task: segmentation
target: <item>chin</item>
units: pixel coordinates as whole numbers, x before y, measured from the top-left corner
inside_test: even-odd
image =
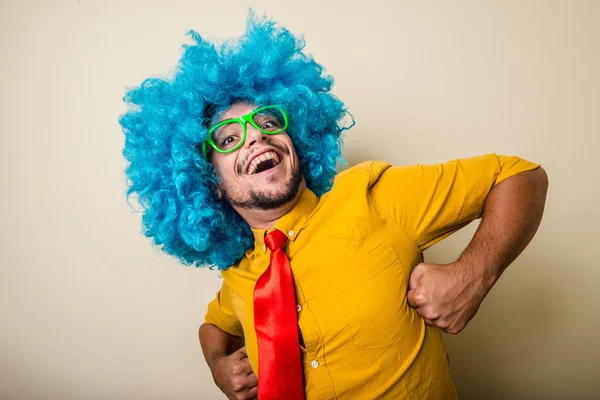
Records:
[[[286,187],[281,187],[279,188],[272,188],[272,190],[263,190],[261,191],[264,197],[266,197],[270,198],[274,200],[278,200],[278,199],[290,197],[290,192],[288,188]]]
[[[253,209],[268,210],[282,207],[291,202],[295,199],[303,186],[304,179],[299,169],[290,174],[278,174],[265,175],[266,181],[261,179],[260,183],[256,183],[250,182],[247,192],[243,200],[230,195],[227,190],[223,191],[225,199],[230,205],[248,209]],[[269,180],[276,181],[270,183]]]

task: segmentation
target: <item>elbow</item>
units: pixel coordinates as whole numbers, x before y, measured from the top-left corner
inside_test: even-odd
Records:
[[[535,207],[540,210],[540,219],[545,206],[547,195],[548,190],[549,182],[548,176],[545,170],[541,166],[535,170],[531,171],[529,182],[530,199]]]
[[[540,194],[544,197],[546,196],[548,189],[549,181],[547,173],[544,168],[540,166],[540,167],[535,170],[536,174],[536,181]]]
[[[208,330],[210,330],[209,324],[205,322],[201,324],[198,330],[198,336],[200,341],[202,341],[202,338]]]

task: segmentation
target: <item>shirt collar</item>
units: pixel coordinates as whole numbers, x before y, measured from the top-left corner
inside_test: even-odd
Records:
[[[266,247],[264,241],[265,235],[275,229],[282,231],[287,237],[289,241],[294,241],[298,236],[300,232],[310,217],[318,202],[316,195],[309,189],[305,187],[298,202],[291,211],[286,214],[277,221],[274,228],[269,230],[259,229],[252,229],[255,240],[255,251],[260,251],[266,254]]]

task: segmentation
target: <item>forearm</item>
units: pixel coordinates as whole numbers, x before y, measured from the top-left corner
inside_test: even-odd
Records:
[[[199,338],[204,356],[209,367],[212,371],[215,362],[222,357],[227,356],[233,353],[244,345],[244,339],[239,337],[234,336],[222,330],[215,325],[205,323],[200,326],[199,331]]]
[[[473,273],[480,277],[489,290],[504,270],[524,249],[532,239],[539,226],[543,214],[548,184],[547,175],[541,167],[535,170],[520,173],[504,180],[493,188],[485,202],[482,220],[472,240],[457,262],[466,268],[471,268]]]

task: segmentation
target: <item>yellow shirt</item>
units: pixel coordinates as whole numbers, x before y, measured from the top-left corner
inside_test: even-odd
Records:
[[[406,297],[409,276],[414,266],[421,262],[423,250],[481,216],[485,200],[493,186],[511,175],[539,167],[517,157],[506,157],[493,154],[428,166],[421,165],[394,167],[379,161],[365,162],[337,175],[332,190],[319,199],[309,190],[305,190],[295,208],[279,220],[275,227],[287,235],[288,241],[285,247],[293,271],[298,307],[298,322],[304,344],[301,348],[307,399],[455,399],[456,395],[440,330],[426,325],[421,317],[408,305]],[[265,230],[254,230],[255,247],[247,251],[240,262],[222,273],[223,284],[215,299],[209,305],[205,321],[233,335],[244,337],[250,362],[259,379],[256,336],[253,326],[253,290],[256,281],[269,264],[269,253],[264,244]]]

